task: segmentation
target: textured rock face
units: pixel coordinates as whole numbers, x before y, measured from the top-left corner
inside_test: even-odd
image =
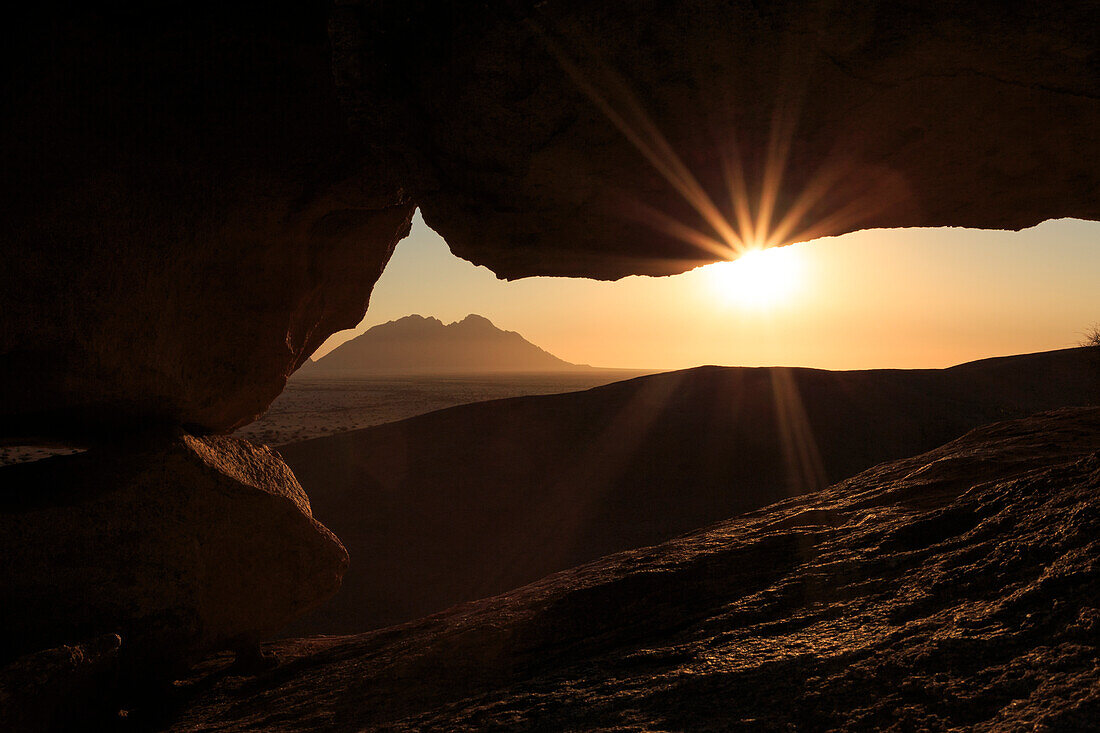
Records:
[[[4,628],[0,659],[103,633],[119,633],[130,669],[166,671],[212,649],[249,647],[336,592],[349,559],[341,543],[311,515],[308,499],[286,465],[271,450],[230,438],[199,439],[183,436],[165,444],[58,457],[3,469],[0,505],[0,585],[4,590],[0,627]]]
[[[175,730],[696,730],[1084,730],[1096,724],[1100,685],[1100,409],[1058,411],[982,428],[927,454],[879,466],[812,496],[792,499],[670,542],[612,556],[494,598],[476,602],[401,627],[356,637],[281,642],[277,648],[294,663],[246,686],[198,678],[171,728]]]
[[[1018,229],[1055,217],[1100,218],[1100,57],[1100,12],[1093,3],[956,3],[695,1],[634,3],[551,0],[544,2],[449,3],[340,3],[333,23],[339,81],[356,124],[415,179],[425,220],[461,255],[510,278],[544,273],[610,278],[636,273],[668,274],[717,258],[702,240],[720,244],[752,218],[780,243],[871,227],[942,225]],[[741,177],[752,210],[740,213],[730,199],[744,199]]]
[[[117,709],[116,685],[118,680],[118,659],[121,640],[116,634],[109,634],[87,641],[41,651],[20,658],[0,670],[0,718],[7,733],[40,733],[52,730],[72,730],[91,727],[94,720],[107,720]]]
[[[380,168],[365,162],[361,145],[351,138],[334,92],[326,26],[328,3],[311,1],[284,8],[195,3],[173,16],[170,4],[151,14],[147,6],[51,9],[22,23],[6,50],[15,56],[3,88],[8,98],[0,124],[0,158],[4,169],[0,228],[0,437],[94,440],[155,423],[190,426],[194,432],[228,431],[255,418],[282,389],[288,376],[332,333],[360,322],[373,286],[396,242],[407,231],[413,207]]]

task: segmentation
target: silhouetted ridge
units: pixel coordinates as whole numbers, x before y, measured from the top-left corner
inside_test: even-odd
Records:
[[[501,330],[483,316],[471,314],[462,320],[445,325],[437,318],[412,315],[374,327],[303,368],[303,373],[313,375],[332,373],[346,374],[397,373],[405,374],[447,373],[542,372],[578,369],[583,367],[562,360],[528,341],[516,332]]]
[[[339,535],[354,559],[338,596],[294,629],[302,633],[348,633],[419,617],[459,602],[499,593],[550,573],[620,550],[649,545],[790,496],[806,493],[882,462],[928,450],[982,424],[1064,406],[1100,404],[1100,370],[1085,348],[976,361],[948,369],[836,371],[799,368],[703,367],[636,378],[580,392],[496,400],[446,409],[399,422],[279,447],[311,499],[314,515]]]

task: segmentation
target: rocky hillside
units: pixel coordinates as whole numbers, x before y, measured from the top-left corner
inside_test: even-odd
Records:
[[[446,325],[436,318],[412,315],[371,328],[361,335],[343,344],[325,356],[302,367],[301,374],[310,376],[368,374],[479,373],[510,372],[547,372],[579,368],[530,343],[517,332],[501,330],[483,316],[472,314],[461,320]]]
[[[983,424],[1063,406],[1100,404],[1100,370],[1084,348],[981,361],[943,370],[882,370],[839,372],[805,369],[702,368],[643,377],[572,394],[499,400],[449,409],[397,423],[279,448],[311,498],[314,513],[343,540],[353,560],[340,592],[333,600],[293,628],[294,633],[353,633],[414,619],[463,601],[498,594],[558,571],[625,549],[649,545],[847,477],[876,464],[928,450]]]
[[[283,641],[270,646],[282,659],[278,669],[251,680],[222,674],[222,660],[213,660],[176,689],[178,708],[159,723],[178,731],[311,730],[652,730],[869,729],[1080,730],[1100,717],[1100,409],[1066,409],[984,427],[925,454],[881,465],[814,495],[789,500],[653,547],[618,554],[494,598],[466,604],[404,626],[357,636]]]

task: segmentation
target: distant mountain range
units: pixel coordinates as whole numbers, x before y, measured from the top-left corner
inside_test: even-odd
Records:
[[[592,368],[585,365],[575,365],[561,359],[531,343],[518,333],[499,329],[485,317],[472,314],[460,321],[445,324],[437,318],[412,315],[374,327],[342,345],[318,360],[307,363],[298,373],[309,375],[368,373],[433,374],[461,374],[519,372],[549,372]]]

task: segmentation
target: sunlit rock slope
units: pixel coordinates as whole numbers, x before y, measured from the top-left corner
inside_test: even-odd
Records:
[[[1078,730],[1100,718],[1100,408],[1063,410],[983,427],[926,454],[878,466],[812,496],[791,499],[657,546],[617,554],[494,598],[470,603],[404,626],[358,636],[285,641],[274,645],[284,663],[256,680],[222,675],[216,659],[178,688],[175,710],[151,721],[178,730],[667,730],[941,730],[958,726],[978,730]]]

